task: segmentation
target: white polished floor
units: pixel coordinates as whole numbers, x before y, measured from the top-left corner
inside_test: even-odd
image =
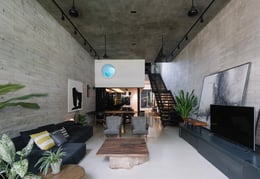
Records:
[[[97,151],[104,141],[103,128],[100,124],[94,127],[94,135],[91,139],[87,141],[87,156],[78,164],[85,169],[87,179],[159,179],[224,179],[228,178],[198,153],[194,148],[181,138],[178,136],[178,128],[169,126],[162,128],[159,120],[154,118],[150,120],[149,135],[148,133],[147,143],[149,151],[149,161],[143,164],[135,166],[131,169],[110,169],[108,158],[95,156]],[[126,129],[125,134],[121,137],[130,137],[129,125]]]

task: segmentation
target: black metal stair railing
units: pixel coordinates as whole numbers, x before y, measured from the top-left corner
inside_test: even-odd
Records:
[[[160,74],[149,74],[149,78],[151,85],[152,90],[155,95],[156,102],[158,107],[160,118],[163,126],[170,125],[178,125],[179,123],[180,118],[174,108],[175,102],[175,100],[173,96],[171,91],[167,89],[165,84],[163,80],[162,79]]]

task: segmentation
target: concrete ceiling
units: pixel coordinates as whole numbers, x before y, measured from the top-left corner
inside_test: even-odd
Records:
[[[183,41],[180,45],[180,48],[171,53],[178,45],[192,25],[198,20],[200,15],[208,6],[213,0],[194,0],[194,6],[198,9],[199,13],[196,17],[188,17],[187,13],[191,7],[192,0],[75,0],[75,7],[80,13],[79,17],[75,18],[69,16],[68,11],[72,6],[73,0],[55,0],[57,3],[95,50],[100,58],[103,58],[105,50],[105,34],[107,42],[106,49],[109,59],[144,59],[148,62],[154,62],[162,46],[162,34],[163,36],[163,52],[167,57],[166,61],[171,61],[185,46],[230,0],[216,0],[203,16],[204,23],[198,23],[188,35],[188,40]],[[90,51],[88,44],[84,46],[84,40],[78,34],[74,35],[74,29],[68,20],[61,20],[61,11],[55,5],[52,0],[38,0],[39,3],[77,40],[82,44],[83,47],[93,55],[93,51]],[[131,13],[131,11],[136,11],[136,13]]]

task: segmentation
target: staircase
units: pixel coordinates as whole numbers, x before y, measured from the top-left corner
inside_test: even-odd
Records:
[[[152,90],[155,95],[156,100],[159,111],[159,113],[161,120],[162,124],[164,127],[168,125],[178,125],[180,120],[180,118],[174,108],[175,101],[171,91],[167,89],[162,79],[160,74],[149,74],[149,79],[151,84]]]

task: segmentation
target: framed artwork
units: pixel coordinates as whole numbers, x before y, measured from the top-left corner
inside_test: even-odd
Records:
[[[83,109],[83,84],[82,82],[70,79],[68,79],[68,112],[78,111]]]
[[[202,91],[200,100],[198,116],[197,119],[204,122],[207,122],[208,125],[207,128],[210,129],[210,104],[224,105],[228,105],[239,106],[244,105],[245,95],[246,90],[249,76],[249,71],[251,63],[246,63],[217,73],[209,75],[204,78]]]
[[[141,109],[150,108],[152,108],[153,104],[153,94],[152,90],[148,89],[143,89],[145,90],[141,90],[140,93],[140,105]]]

